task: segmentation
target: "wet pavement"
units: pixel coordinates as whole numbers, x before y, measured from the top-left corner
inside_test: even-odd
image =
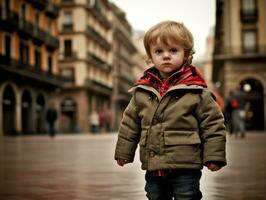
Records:
[[[105,134],[97,135],[81,134],[79,135],[59,135],[52,139],[46,136],[0,137],[0,200],[124,200],[145,200],[144,183],[144,173],[140,168],[140,164],[136,153],[135,162],[124,167],[118,167],[113,159],[116,138],[116,134]],[[248,133],[245,139],[237,139],[233,137],[228,137],[227,149],[228,157],[228,166],[217,172],[210,172],[204,169],[201,181],[201,189],[205,200],[266,200],[266,133],[254,133]]]

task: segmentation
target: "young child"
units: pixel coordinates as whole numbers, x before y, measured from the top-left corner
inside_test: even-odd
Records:
[[[138,143],[140,147],[140,159],[142,163],[142,169],[147,170],[145,175],[146,183],[145,189],[149,200],[165,200],[180,199],[184,200],[201,199],[202,197],[199,187],[201,173],[201,169],[205,166],[212,171],[216,171],[226,165],[225,150],[226,134],[223,116],[211,93],[208,91],[207,86],[203,78],[197,69],[191,65],[192,57],[194,53],[193,46],[193,36],[185,26],[181,23],[170,21],[164,21],[154,26],[146,32],[144,39],[144,44],[148,58],[154,66],[145,71],[143,76],[138,80],[136,84],[131,90],[133,94],[132,98],[124,112],[118,136],[115,153],[115,158],[118,165],[122,166],[133,161]]]

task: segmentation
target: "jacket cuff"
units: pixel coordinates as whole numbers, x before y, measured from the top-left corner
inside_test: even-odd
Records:
[[[227,165],[226,159],[222,159],[221,156],[207,156],[209,157],[205,157],[203,161],[203,165],[206,166],[207,166],[208,163],[212,163],[216,164],[221,167],[223,167]]]
[[[115,156],[115,160],[120,159],[125,159],[129,161],[129,162],[133,162],[137,145],[136,143],[128,141],[128,140],[120,138],[119,137],[116,145]]]

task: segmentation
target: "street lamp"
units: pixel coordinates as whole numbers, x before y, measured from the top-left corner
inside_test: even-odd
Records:
[[[246,92],[250,92],[251,90],[251,85],[247,83],[245,83],[243,87],[243,90]]]

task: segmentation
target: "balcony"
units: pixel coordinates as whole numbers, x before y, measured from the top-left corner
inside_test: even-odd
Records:
[[[92,7],[88,4],[87,4],[86,8],[88,9],[89,13],[90,13],[103,25],[106,29],[110,29],[111,28],[111,24],[109,20],[106,18],[105,14],[102,13],[99,9],[99,8],[94,7],[96,6]]]
[[[61,62],[70,62],[74,61],[78,59],[78,56],[76,51],[66,51],[62,53],[61,52],[60,61]]]
[[[106,17],[100,13],[97,13],[97,19],[108,29],[112,28],[111,27],[111,24],[110,23]]]
[[[61,3],[74,3],[74,0],[61,0]]]
[[[18,34],[22,37],[27,39],[28,38],[29,38],[33,36],[33,28],[34,30],[33,26],[34,28],[33,24],[29,23],[29,22],[22,18],[19,19]]]
[[[30,3],[34,6],[34,7],[39,9],[40,10],[44,10],[47,4],[49,3],[48,0],[25,0]]]
[[[19,18],[18,14],[16,12],[9,10],[3,10],[1,6],[0,7],[0,27],[1,27],[0,29],[5,30],[11,32],[17,29]]]
[[[90,79],[86,79],[85,84],[88,89],[101,93],[102,93],[109,96],[110,95],[112,94],[112,88],[107,85],[104,84],[98,81]]]
[[[33,40],[35,43],[40,45],[46,42],[46,37],[47,33],[43,30],[40,28],[36,26],[33,26]]]
[[[35,84],[33,85],[40,84],[45,86],[49,86],[54,87],[54,86],[61,87],[69,80],[61,76],[54,74],[49,74],[48,72],[41,70],[36,71],[33,66],[27,63],[23,63],[19,60],[17,60],[13,58],[7,57],[4,55],[0,54],[0,68],[2,77],[14,77],[14,80],[18,80],[23,79],[24,81],[26,80],[28,84]]]
[[[59,8],[55,5],[53,3],[49,3],[47,7],[46,6],[46,11],[45,11],[47,15],[51,17],[52,18],[57,18],[59,14]]]
[[[73,24],[63,24],[62,27],[62,33],[69,33],[73,32]]]
[[[55,37],[47,33],[46,34],[45,43],[48,49],[52,50],[60,48],[59,47],[59,40]]]
[[[87,56],[88,61],[97,67],[102,68],[102,69],[107,71],[111,71],[111,66],[107,63],[101,59],[97,56],[89,52],[88,51]]]
[[[121,84],[127,84],[132,86],[133,84],[134,86],[135,80],[134,76],[131,75],[133,74],[124,73],[126,72],[122,73],[124,72],[119,72],[117,78],[118,76],[118,81],[121,82],[123,83]]]
[[[218,60],[233,59],[266,59],[266,45],[261,45],[254,48],[245,48],[245,49],[241,47],[234,47],[220,48],[222,47],[217,48],[214,52],[214,59]]]
[[[48,47],[46,48],[53,50],[58,48],[59,46],[59,40],[55,37],[51,35],[45,31],[37,27],[36,27],[31,23],[24,19],[20,18],[19,21],[18,30],[18,34],[22,37],[26,39],[31,38],[32,36],[33,41],[38,44],[39,44],[46,43],[44,44]]]
[[[101,46],[107,50],[110,50],[111,48],[111,46],[109,42],[102,36],[96,31],[91,26],[87,25],[86,32],[89,36],[99,43]]]
[[[59,4],[59,6],[60,8],[65,7],[72,7],[76,4],[75,1],[76,0],[61,0]]]
[[[241,9],[240,12],[240,16],[242,23],[256,23],[258,20],[258,11],[257,9],[251,10],[247,10]]]

